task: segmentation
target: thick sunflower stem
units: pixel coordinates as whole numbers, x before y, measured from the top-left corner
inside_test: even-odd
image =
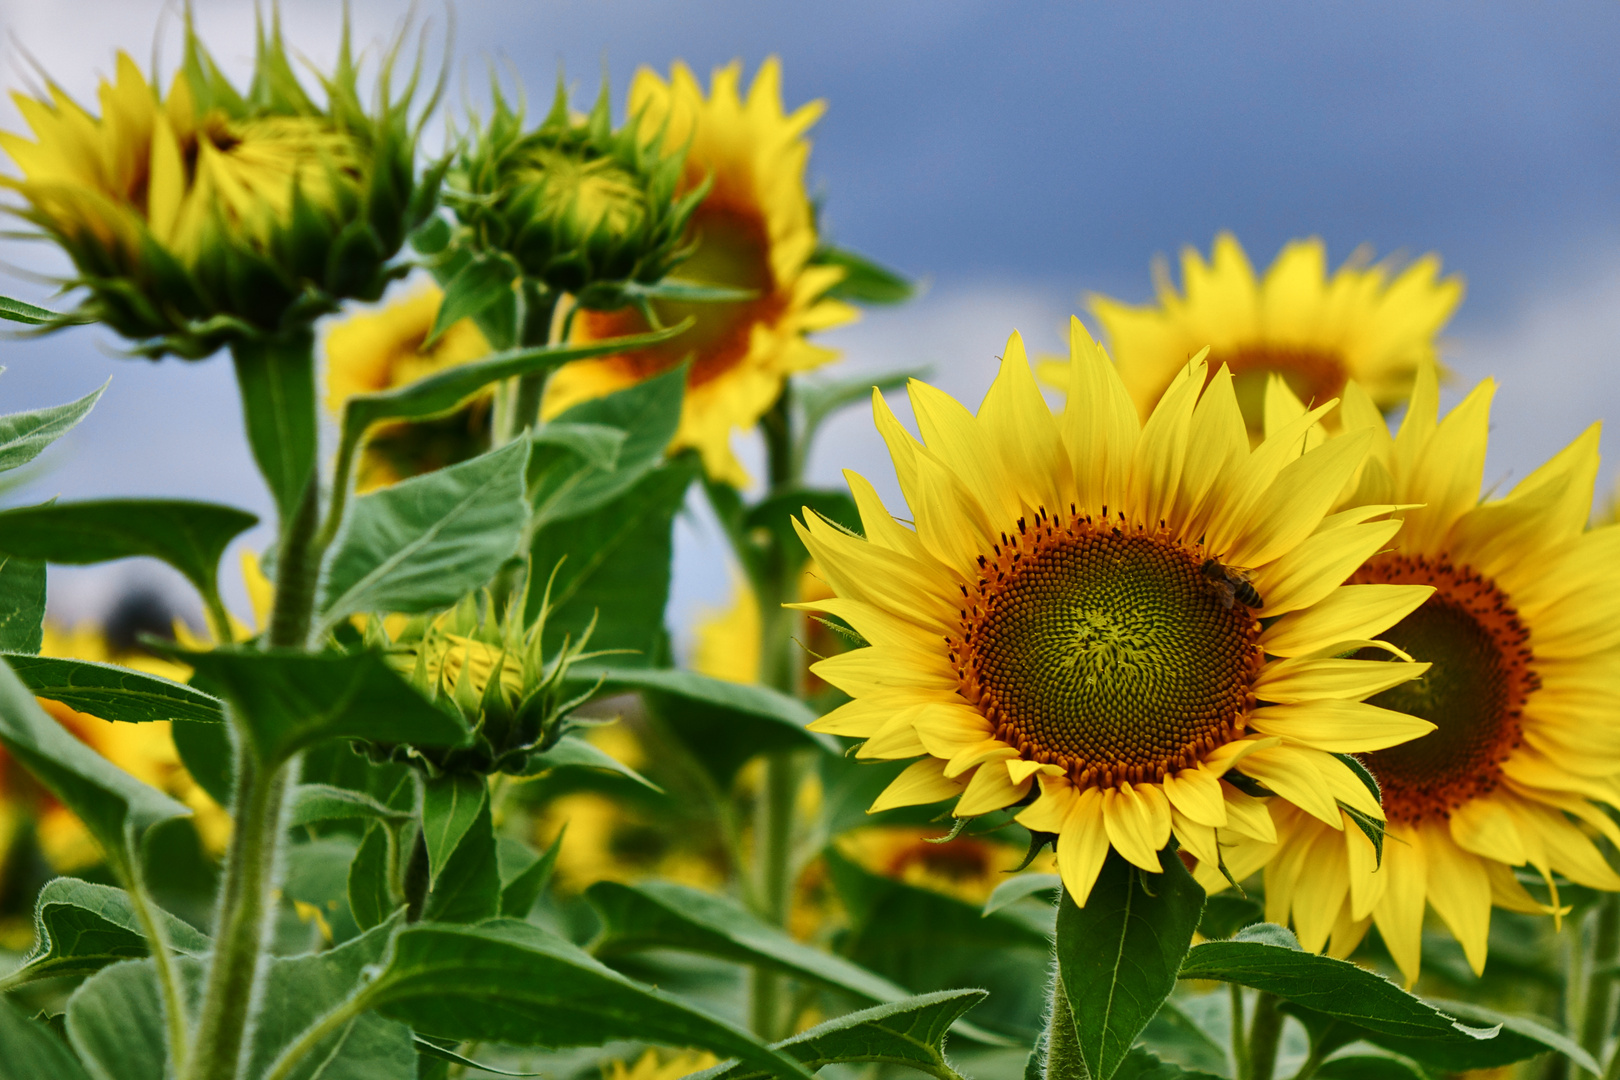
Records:
[[[1610,968],[1620,951],[1620,896],[1605,896],[1598,908],[1584,999],[1581,1032],[1581,1045],[1600,1063],[1603,1059],[1603,1054],[1613,1023],[1613,973]],[[1620,1068],[1620,1050],[1605,1072],[1612,1077]]]
[[[1284,1018],[1279,1009],[1279,999],[1272,994],[1261,992],[1256,1001],[1247,1042],[1249,1058],[1249,1072],[1242,1080],[1273,1080],[1275,1072]]]
[[[1072,1013],[1059,970],[1054,964],[1048,1013],[1049,1017],[1045,1041],[1046,1051],[1043,1076],[1045,1080],[1090,1080],[1090,1075],[1080,1052]]]
[[[757,912],[776,926],[787,925],[792,900],[794,811],[799,782],[799,765],[790,751],[768,755],[756,808],[753,894]],[[773,538],[771,549],[764,553],[758,600],[761,619],[760,682],[785,693],[798,695],[801,680],[793,649],[798,614],[782,606],[797,599],[798,561]],[[793,451],[790,389],[785,386],[781,397],[761,423],[766,438],[771,492],[785,491],[798,481]],[[757,967],[751,976],[750,1025],[760,1037],[773,1040],[784,1035],[783,982],[779,974]]]
[[[552,326],[558,302],[558,295],[526,281],[523,287],[523,315],[517,346],[525,348],[549,345],[552,341]],[[519,377],[507,429],[498,441],[505,443],[517,438],[525,431],[538,425],[545,390],[549,375],[548,369]]]
[[[1240,1080],[1247,1080],[1252,1070],[1245,1021],[1244,991],[1242,986],[1235,983],[1228,984],[1231,1014],[1231,1052],[1233,1057],[1234,1073]]]

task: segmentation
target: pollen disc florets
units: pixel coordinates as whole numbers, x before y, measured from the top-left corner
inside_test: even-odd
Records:
[[[1060,765],[1078,786],[1100,786],[1159,781],[1243,733],[1254,699],[1251,687],[1264,659],[1258,644],[1259,624],[1242,604],[1228,606],[1200,571],[1207,554],[1157,529],[1075,514],[1062,526],[1043,511],[980,560],[980,579],[964,590],[960,635],[949,642],[963,693],[996,727],[996,735],[1031,760]]]
[[[1529,694],[1540,687],[1527,630],[1505,594],[1489,579],[1444,560],[1389,554],[1369,563],[1352,579],[1358,583],[1427,584],[1437,589],[1432,597],[1383,636],[1386,640],[1432,666],[1426,674],[1372,698],[1370,703],[1435,722],[1437,731],[1404,744],[1362,756],[1382,785],[1384,807],[1391,822],[1411,822],[1445,817],[1462,804],[1490,793],[1502,782],[1502,764],[1522,740],[1522,710]]]

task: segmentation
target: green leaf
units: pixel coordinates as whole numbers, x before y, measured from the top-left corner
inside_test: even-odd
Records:
[[[1024,898],[1044,892],[1054,892],[1061,888],[1061,878],[1056,874],[1019,874],[1009,878],[998,885],[984,904],[983,914],[987,916]]]
[[[1205,895],[1175,854],[1161,856],[1164,872],[1153,876],[1139,870],[1111,850],[1083,909],[1066,892],[1059,905],[1056,952],[1063,984],[1072,1015],[1078,1051],[1094,1080],[1107,1080],[1119,1070],[1137,1037],[1175,987],[1177,974],[1198,925]]]
[[[823,422],[841,409],[860,402],[869,402],[874,389],[887,393],[902,389],[912,378],[923,379],[929,374],[928,368],[914,368],[884,374],[855,376],[843,379],[826,381],[818,379],[797,380],[794,385],[796,395],[805,415],[804,430],[800,434],[801,458],[805,457],[811,441]]]
[[[13,653],[34,654],[41,648],[43,640],[43,622],[46,606],[47,572],[44,562],[0,556],[0,650]]]
[[[666,329],[638,335],[603,340],[582,345],[563,344],[505,350],[478,361],[457,366],[391,390],[354,396],[345,405],[343,438],[346,445],[357,445],[366,428],[380,421],[421,419],[450,411],[488,385],[512,377],[549,370],[573,361],[611,354],[661,343],[687,330],[689,321]]]
[[[46,978],[86,975],[118,961],[148,956],[148,946],[127,894],[124,890],[65,877],[50,880],[40,891],[35,902],[36,943],[17,970],[0,980],[0,987],[7,988]],[[192,926],[160,909],[157,914],[165,927],[170,946],[179,953],[202,957],[212,947],[209,939]]]
[[[44,1024],[30,1019],[22,1012],[4,1000],[0,1000],[0,1045],[6,1049],[0,1057],[0,1080],[90,1080],[89,1076],[65,1043]]]
[[[162,1003],[153,961],[145,960],[114,964],[89,977],[68,1000],[66,1026],[70,1044],[97,1080],[166,1080],[168,1069]],[[201,963],[183,961],[175,965],[183,980],[193,988],[201,981]]]
[[[346,891],[351,913],[361,930],[369,930],[385,922],[396,906],[390,891],[387,845],[388,839],[385,828],[380,823],[368,830],[350,866]]]
[[[0,744],[85,823],[123,879],[129,880],[134,869],[134,835],[157,823],[190,814],[190,809],[107,761],[46,714],[8,666],[0,663]]]
[[[1254,899],[1240,896],[1231,891],[1224,891],[1208,896],[1200,923],[1199,931],[1206,939],[1217,940],[1229,938],[1246,928],[1264,921],[1264,910],[1262,905]]]
[[[1573,1039],[1533,1018],[1503,1013],[1469,1002],[1432,998],[1427,1004],[1459,1020],[1486,1030],[1501,1026],[1495,1039],[1471,1040],[1465,1043],[1448,1038],[1444,1047],[1431,1040],[1408,1039],[1375,1033],[1365,1036],[1368,1040],[1418,1061],[1447,1069],[1478,1069],[1499,1067],[1549,1052],[1561,1053],[1577,1066],[1594,1076],[1600,1075],[1601,1069],[1592,1056]]]
[[[190,776],[221,806],[231,806],[234,790],[232,751],[228,726],[221,724],[186,723],[171,727],[171,736],[180,759]]]
[[[1404,1059],[1388,1055],[1355,1054],[1330,1059],[1318,1067],[1313,1076],[1322,1080],[1431,1080],[1430,1075],[1417,1065]]]
[[[1466,1026],[1372,972],[1351,963],[1260,940],[1240,940],[1205,942],[1190,950],[1182,964],[1180,978],[1231,982],[1262,990],[1323,1015],[1367,1029],[1376,1034],[1423,1041],[1447,1053],[1468,1048],[1479,1041],[1494,1038],[1494,1030]],[[1251,927],[1243,933],[1251,936],[1262,927]]]
[[[946,1080],[956,1080],[957,1075],[944,1059],[943,1042],[952,1025],[987,996],[984,990],[940,991],[839,1016],[773,1046],[792,1055],[813,1071],[838,1062],[871,1062],[910,1067]],[[693,1080],[762,1080],[770,1074],[741,1064],[725,1063],[694,1075]]]
[[[745,536],[751,536],[755,529],[765,529],[774,535],[776,543],[782,550],[793,553],[793,557],[801,564],[808,559],[809,555],[792,524],[793,518],[800,515],[807,508],[848,529],[859,532],[861,524],[855,501],[846,491],[797,487],[772,494],[748,510],[742,521]]]
[[[314,479],[317,454],[317,419],[313,333],[306,329],[279,340],[238,339],[231,347],[249,443],[255,460],[271,492],[282,521],[293,519]]]
[[[796,698],[763,686],[730,682],[683,670],[577,666],[569,671],[572,678],[594,681],[601,678],[609,691],[639,691],[648,705],[710,769],[723,790],[728,787],[737,770],[756,754],[785,749],[813,747],[838,755],[843,749],[833,738],[808,731],[807,725],[816,720],[816,714]]]
[[[566,830],[565,826],[541,857],[536,859],[521,872],[503,884],[500,902],[500,914],[505,917],[522,920],[526,918],[551,879]]]
[[[197,670],[231,702],[239,722],[244,725],[261,763],[280,763],[299,750],[327,739],[348,738],[432,746],[454,746],[463,741],[468,731],[463,720],[429,703],[375,653],[311,655],[290,650],[267,652],[237,647],[192,653],[174,650],[172,654]]]
[[[545,648],[550,655],[567,636],[577,642],[588,627],[595,623],[590,642],[591,649],[628,649],[638,657],[621,657],[617,663],[650,663],[659,658],[664,647],[664,614],[669,592],[673,521],[695,472],[695,461],[685,457],[652,470],[625,494],[588,514],[537,528],[533,541],[531,567],[538,581],[547,579],[556,567],[547,619]],[[527,619],[537,618],[543,599],[543,589],[529,589]]]
[[[827,291],[828,296],[863,305],[889,305],[901,303],[912,298],[916,293],[916,286],[903,276],[851,251],[823,244],[811,257],[814,264],[841,267],[846,271],[844,279]]]
[[[420,1054],[467,1068],[500,1076],[523,1077],[532,1077],[546,1075],[539,1072],[525,1072],[511,1071],[475,1061],[428,1040],[417,1037],[415,1041],[415,1047]]]
[[[108,721],[141,722],[172,720],[220,723],[225,720],[223,702],[183,683],[114,664],[55,657],[5,654],[3,658],[32,693]]]
[[[436,879],[467,832],[479,817],[488,799],[488,787],[481,775],[447,774],[425,781],[422,813],[423,819],[423,836],[429,858],[430,878]]]
[[[215,594],[219,560],[231,541],[259,521],[254,515],[231,507],[194,501],[161,499],[109,499],[20,507],[0,512],[0,553],[22,558],[71,565],[86,565],[137,556],[155,557],[174,567],[206,596]]]
[[[0,296],[0,320],[12,321],[29,325],[45,325],[61,317],[58,313],[10,297]]]
[[[304,1031],[358,990],[367,969],[384,962],[396,925],[392,921],[326,952],[269,961],[262,1001],[246,1076],[263,1076]],[[290,1073],[289,1080],[370,1080],[376,1077],[414,1077],[416,1055],[411,1032],[401,1024],[373,1014],[362,1014],[315,1044]]]
[[[1113,1075],[1116,1080],[1222,1080],[1214,1074],[1202,1071],[1186,1070],[1177,1065],[1161,1061],[1156,1055],[1145,1049],[1137,1048],[1127,1054]]]
[[[530,497],[539,526],[589,513],[617,499],[641,481],[662,460],[679,424],[688,367],[683,365],[609,395],[580,403],[536,431],[537,443],[553,428],[565,425],[623,432],[623,438],[612,463],[605,466],[582,460],[584,455],[537,449],[529,471]]]
[[[466,262],[445,286],[444,296],[424,346],[430,346],[450,327],[464,318],[474,318],[512,293],[518,272],[508,257],[496,256],[474,256]]]
[[[547,751],[531,755],[524,764],[525,775],[534,775],[562,768],[587,768],[610,772],[626,777],[652,791],[662,793],[663,789],[632,768],[585,740],[573,735],[564,735]]]
[[[428,1036],[556,1047],[595,1045],[618,1038],[702,1048],[751,1063],[778,1077],[807,1080],[809,1073],[787,1054],[770,1050],[741,1028],[707,1015],[668,994],[640,985],[608,968],[573,945],[530,924],[501,920],[473,927],[418,923],[400,932],[389,964],[364,993],[364,1003]]]
[[[532,430],[530,436],[536,448],[531,452],[531,474],[535,458],[545,452],[542,448],[555,447],[567,451],[589,467],[608,472],[616,469],[628,437],[628,432],[620,428],[598,423],[575,423],[558,420],[543,424]]]
[[[322,634],[356,612],[418,613],[452,605],[468,593],[484,585],[517,550],[528,515],[522,487],[529,445],[520,440],[465,462],[404,481],[357,499],[326,568],[320,604]]]
[[[74,402],[32,411],[0,415],[0,471],[15,469],[33,460],[46,447],[82,421],[109,385],[105,382],[101,387]],[[5,310],[0,305],[0,318]]]
[[[290,801],[287,824],[292,827],[337,820],[371,819],[387,822],[399,822],[410,820],[410,814],[390,807],[361,792],[324,784],[304,784],[296,788]]]
[[[475,804],[476,816],[459,840],[431,887],[424,906],[423,916],[426,920],[448,923],[476,923],[499,915],[502,892],[497,848],[493,830],[490,804],[487,797]]]

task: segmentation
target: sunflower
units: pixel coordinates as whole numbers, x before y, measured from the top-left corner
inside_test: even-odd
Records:
[[[889,515],[866,479],[846,472],[867,534],[858,538],[807,511],[799,531],[836,597],[803,605],[842,618],[871,645],[816,664],[815,673],[854,699],[813,724],[817,731],[865,739],[861,757],[915,760],[875,802],[872,810],[953,799],[959,818],[1033,800],[1016,817],[1032,831],[1055,834],[1059,872],[1076,903],[1083,904],[1110,849],[1151,873],[1172,837],[1197,859],[1219,862],[1218,834],[1231,832],[1270,842],[1274,832],[1263,803],[1224,776],[1234,768],[1338,830],[1341,804],[1379,818],[1378,801],[1337,754],[1385,749],[1434,729],[1429,722],[1360,702],[1424,672],[1424,664],[1341,658],[1425,602],[1430,586],[1344,586],[1344,577],[1387,543],[1399,527],[1380,506],[1328,517],[1329,505],[1360,467],[1372,435],[1357,433],[1300,453],[1301,439],[1324,405],[1251,451],[1229,370],[1209,376],[1201,356],[1190,361],[1143,426],[1111,361],[1073,320],[1067,408],[1057,418],[1046,408],[1016,333],[977,418],[927,383],[909,387],[923,442],[912,439],[876,393],[873,406],[916,526],[909,530]]]
[[[1425,904],[1454,933],[1476,973],[1484,968],[1492,908],[1558,915],[1555,875],[1592,888],[1620,890],[1618,877],[1591,839],[1598,834],[1620,846],[1620,831],[1602,807],[1620,807],[1620,586],[1613,571],[1620,549],[1620,525],[1587,529],[1598,466],[1597,424],[1501,498],[1480,501],[1494,383],[1486,380],[1440,421],[1436,371],[1428,364],[1420,371],[1407,417],[1393,438],[1369,397],[1350,385],[1343,407],[1346,432],[1373,434],[1373,451],[1350,506],[1379,501],[1412,505],[1391,549],[1372,556],[1350,578],[1361,587],[1432,586],[1433,596],[1384,634],[1390,643],[1430,666],[1423,676],[1374,696],[1371,702],[1434,722],[1434,733],[1411,742],[1358,755],[1379,783],[1388,822],[1381,867],[1368,840],[1352,830],[1341,836],[1285,807],[1274,807],[1280,848],[1266,875],[1268,916],[1279,923],[1291,914],[1304,947],[1348,952],[1374,923],[1407,980],[1418,977]],[[1513,867],[1533,869],[1549,886],[1550,904],[1541,904],[1521,885]]]
[[[1183,296],[1161,272],[1158,303],[1138,308],[1098,295],[1090,299],[1134,403],[1145,418],[1192,354],[1208,345],[1211,369],[1223,363],[1233,374],[1239,401],[1253,438],[1262,429],[1261,408],[1268,374],[1281,374],[1300,399],[1317,404],[1339,396],[1347,380],[1355,379],[1385,411],[1406,400],[1419,364],[1436,356],[1435,337],[1463,296],[1463,283],[1457,276],[1439,279],[1440,259],[1431,253],[1394,275],[1384,266],[1366,266],[1354,257],[1329,278],[1321,239],[1294,240],[1285,246],[1262,280],[1257,278],[1239,242],[1227,232],[1217,235],[1209,264],[1192,247],[1182,255]]]
[[[432,205],[415,183],[413,133],[404,102],[388,97],[386,71],[372,115],[360,105],[352,55],[345,35],[335,74],[323,79],[328,101],[317,105],[292,73],[278,23],[260,34],[252,91],[244,95],[229,84],[195,35],[188,16],[184,60],[164,96],[125,53],[117,54],[115,79],[100,84],[100,116],[93,115],[53,82],[38,98],[16,93],[13,98],[34,137],[0,132],[0,144],[23,174],[0,179],[24,201],[11,209],[65,249],[89,298],[67,321],[103,321],[155,357],[171,352],[196,360],[239,338],[297,330],[347,297],[375,298],[397,273],[387,262]]]
[[[697,304],[656,301],[658,319],[668,326],[692,315],[696,325],[665,345],[568,365],[556,373],[548,386],[544,412],[548,418],[581,401],[611,393],[692,359],[682,417],[672,448],[696,447],[711,477],[740,485],[748,478],[729,447],[732,430],[751,428],[779,396],[786,376],[831,362],[838,353],[809,343],[806,334],[853,321],[856,309],[823,295],[843,278],[843,269],[810,263],[817,245],[816,219],[803,182],[810,146],[804,135],[823,110],[819,101],[785,114],[781,99],[779,62],[771,58],[761,67],[745,99],[740,92],[741,67],[735,63],[715,71],[707,99],[689,68],[676,63],[668,83],[646,68],[638,72],[631,89],[630,113],[639,116],[645,138],[664,132],[665,146],[689,145],[680,193],[710,180],[711,187],[687,226],[695,248],[677,272],[686,281],[751,290],[757,295],[745,301]],[[629,308],[614,312],[577,311],[573,336],[578,342],[646,331],[644,316]]]
[[[328,409],[339,415],[345,402],[354,395],[391,389],[454,366],[477,360],[490,352],[490,346],[471,319],[458,320],[430,345],[425,345],[443,298],[442,290],[429,284],[375,311],[357,313],[331,327],[325,340]],[[357,491],[364,492],[471,458],[488,448],[490,435],[490,396],[487,392],[448,415],[418,422],[379,425],[370,431],[358,466]]]

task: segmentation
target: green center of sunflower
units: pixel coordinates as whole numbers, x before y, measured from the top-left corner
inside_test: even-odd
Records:
[[[960,637],[951,643],[964,694],[996,725],[996,734],[1028,759],[1062,766],[1077,784],[1102,786],[1160,780],[1241,733],[1253,699],[1250,688],[1263,656],[1257,646],[1258,624],[1244,604],[1234,603],[1201,572],[1204,555],[1162,532],[1077,516],[1062,527],[1042,513],[1034,526],[996,546],[995,559],[982,558],[980,581],[968,590]]]
[[[1357,582],[1435,585],[1437,593],[1382,637],[1418,659],[1433,665],[1425,675],[1373,697],[1370,703],[1430,720],[1438,729],[1418,739],[1362,757],[1382,785],[1384,809],[1390,820],[1404,822],[1446,817],[1461,804],[1490,793],[1501,783],[1501,765],[1520,741],[1522,708],[1529,693],[1539,687],[1527,631],[1503,593],[1490,581],[1467,569],[1418,557],[1387,555],[1367,565],[1351,579]],[[1385,658],[1379,650],[1367,650],[1368,658]]]

